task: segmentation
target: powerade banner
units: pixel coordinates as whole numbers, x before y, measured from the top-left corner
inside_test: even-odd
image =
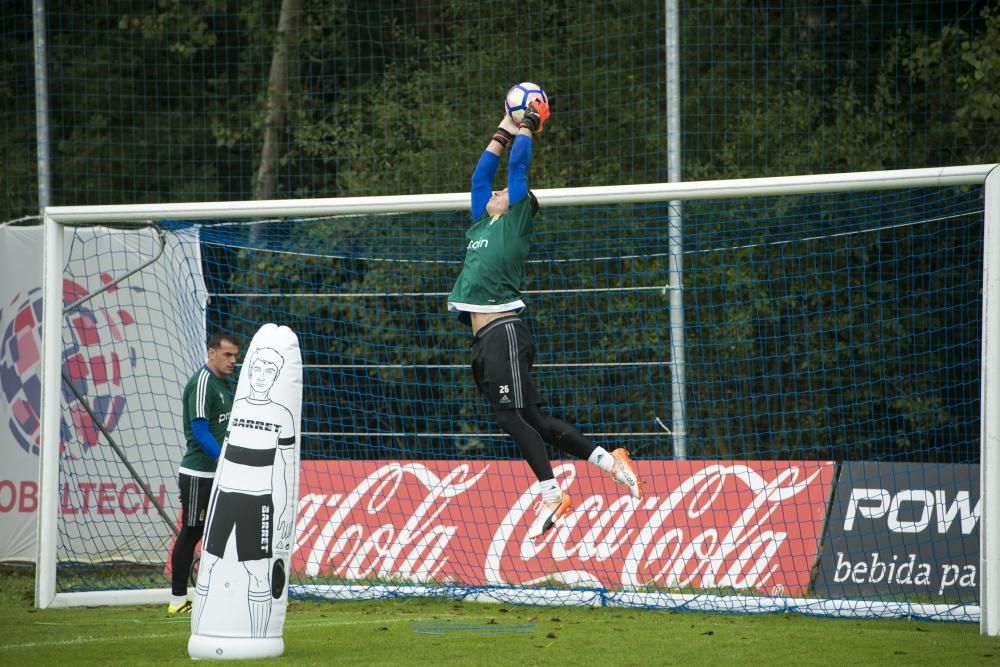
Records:
[[[582,462],[553,462],[558,481],[573,499],[573,509],[562,524],[537,541],[526,538],[538,496],[537,483],[528,466],[522,461],[305,461],[302,465],[302,487],[292,567],[298,575],[323,581],[460,582],[464,585],[527,585],[562,583],[578,587],[727,589],[776,595],[803,595],[816,561],[834,469],[833,462],[713,461],[636,461],[646,484],[644,500],[634,501],[607,475]]]
[[[196,229],[167,233],[163,254],[148,267],[117,284],[116,279],[160,252],[159,236],[152,229],[130,230],[88,227],[65,230],[66,264],[63,283],[64,304],[69,304],[110,285],[107,291],[73,309],[64,320],[62,363],[99,421],[128,452],[143,452],[131,459],[158,502],[174,515],[177,503],[176,464],[185,443],[180,421],[163,403],[164,397],[178,397],[189,374],[204,361],[204,310],[207,297],[201,271],[200,250]],[[0,458],[0,560],[31,561],[35,560],[40,429],[42,276],[43,228],[0,225]],[[172,533],[138,483],[126,471],[79,400],[64,385],[61,436],[64,482],[59,490],[61,519],[60,556],[84,563],[96,559],[123,561],[150,560],[149,544],[161,544],[165,551]],[[137,543],[135,534],[147,536]]]
[[[283,628],[287,605],[288,563],[292,546],[298,486],[302,392],[302,364],[297,336],[288,327],[265,324],[255,335],[245,355],[207,511],[188,648],[189,655],[196,659],[233,659],[273,657],[283,654]]]
[[[981,509],[978,464],[914,464],[866,462],[844,464],[839,479],[815,587],[818,596],[828,597],[928,599],[937,602],[978,603],[979,528]]]

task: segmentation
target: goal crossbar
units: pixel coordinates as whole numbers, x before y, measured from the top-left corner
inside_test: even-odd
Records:
[[[533,189],[542,207],[618,203],[643,203],[698,199],[717,199],[778,194],[785,195],[963,185],[981,185],[995,164],[965,166],[799,176],[571,188]],[[227,219],[243,217],[295,216],[310,217],[330,215],[402,213],[464,210],[470,205],[468,192],[415,195],[273,200],[90,206],[59,206],[46,208],[46,217],[57,223],[104,223],[143,220],[198,219]]]

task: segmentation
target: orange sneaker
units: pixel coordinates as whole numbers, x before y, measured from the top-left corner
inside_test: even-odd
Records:
[[[568,513],[571,508],[570,497],[564,492],[560,501],[553,503],[548,503],[542,500],[536,509],[537,515],[534,521],[528,531],[527,537],[530,539],[535,539],[543,535],[553,527]]]
[[[623,448],[618,448],[611,452],[611,455],[614,459],[614,465],[611,472],[615,481],[627,487],[632,497],[641,500],[643,496],[642,487],[642,483],[637,473],[634,463],[630,457],[628,451]]]

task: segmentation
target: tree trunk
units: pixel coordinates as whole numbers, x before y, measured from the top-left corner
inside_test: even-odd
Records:
[[[287,121],[286,111],[289,103],[290,82],[294,80],[298,67],[297,55],[295,47],[302,9],[302,0],[283,0],[281,8],[274,52],[269,75],[266,119],[264,125],[264,138],[259,169],[254,189],[254,199],[259,200],[274,199],[277,189],[277,171],[280,155],[281,137]]]

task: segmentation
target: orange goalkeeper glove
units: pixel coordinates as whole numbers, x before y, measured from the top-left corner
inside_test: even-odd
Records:
[[[542,132],[544,123],[550,116],[549,106],[544,100],[536,99],[530,102],[528,108],[525,112],[521,124],[521,126],[530,130],[534,133]]]

